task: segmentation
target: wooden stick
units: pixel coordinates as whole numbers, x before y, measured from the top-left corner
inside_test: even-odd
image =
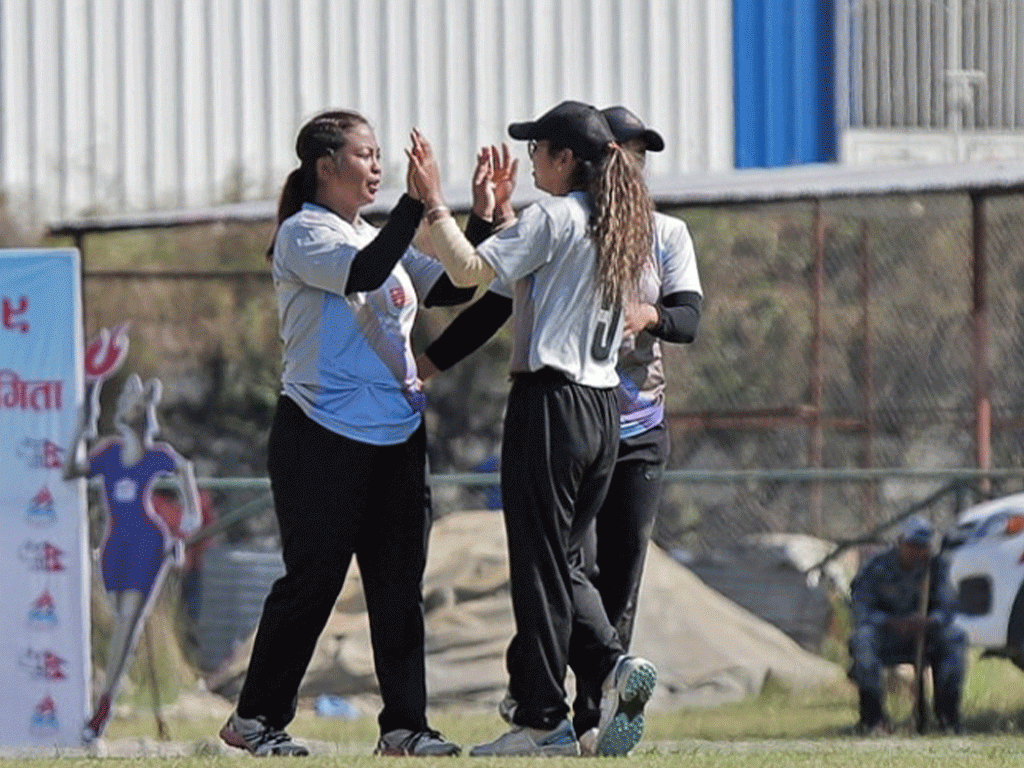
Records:
[[[165,723],[162,717],[154,651],[149,621],[146,621],[144,628],[144,637],[147,648],[148,663],[152,696],[153,710],[158,735],[159,739],[165,741],[169,739],[169,734]]]
[[[916,729],[919,734],[924,734],[927,729],[928,711],[925,684],[925,673],[924,654],[926,641],[928,609],[930,593],[931,557],[925,561],[924,573],[921,582],[921,592],[919,598],[919,615],[922,619],[922,625],[916,637],[915,657],[914,662],[915,696],[915,721]]]

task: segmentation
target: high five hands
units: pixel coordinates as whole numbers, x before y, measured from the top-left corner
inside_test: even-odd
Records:
[[[504,220],[513,215],[510,200],[515,187],[518,165],[518,159],[512,159],[508,145],[503,143],[500,149],[494,145],[482,147],[478,153],[472,184],[473,202],[473,212],[478,216],[489,221],[494,219],[496,214],[498,219]]]
[[[439,167],[431,146],[418,130],[414,128],[411,133],[411,148],[405,150],[408,158],[407,183],[407,193],[412,197],[423,202],[428,209],[443,206],[444,202],[441,193],[441,183]]]
[[[473,210],[480,217],[490,221],[495,219],[506,220],[515,217],[510,201],[516,185],[518,166],[518,159],[513,158],[507,144],[503,143],[500,148],[495,145],[482,147],[478,153],[472,182]],[[411,148],[405,150],[408,158],[407,183],[407,194],[424,203],[428,210],[444,206],[441,185],[440,171],[431,145],[415,127],[411,133]]]

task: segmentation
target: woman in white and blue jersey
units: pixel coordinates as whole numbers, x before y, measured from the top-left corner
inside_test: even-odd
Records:
[[[423,399],[409,337],[418,307],[461,303],[472,298],[473,289],[455,288],[438,263],[410,246],[424,210],[422,201],[403,194],[381,230],[362,220],[359,210],[373,201],[381,182],[380,149],[367,119],[350,111],[331,111],[314,117],[299,132],[295,149],[301,164],[287,179],[280,198],[277,230],[270,254],[283,346],[282,387],[269,437],[268,467],[286,570],[266,599],[237,708],[220,732],[226,743],[258,755],[300,755],[309,753],[283,729],[294,717],[298,690],[320,634],[331,613],[353,556],[357,559],[365,593],[376,674],[383,703],[377,753],[399,755],[453,755],[460,749],[427,725],[422,584],[431,519],[427,493]]]

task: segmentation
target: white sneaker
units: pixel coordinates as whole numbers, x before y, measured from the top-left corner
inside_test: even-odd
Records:
[[[430,729],[416,732],[406,729],[395,729],[384,734],[380,737],[374,755],[431,757],[440,756],[458,756],[462,749],[456,744],[449,741],[437,731]]]
[[[241,718],[234,711],[219,733],[222,740],[230,746],[245,750],[256,756],[306,756],[310,753],[306,747],[295,742],[289,734],[283,730],[268,725],[262,717],[252,718]]]
[[[578,740],[580,747],[580,755],[586,757],[592,757],[597,755],[598,727],[595,726],[589,729],[579,736]]]
[[[475,746],[469,752],[469,756],[579,756],[579,745],[570,722],[566,718],[554,729],[549,731],[514,725],[511,730],[492,742]]]
[[[602,685],[601,713],[596,742],[596,754],[603,756],[618,756],[628,754],[642,738],[644,726],[643,711],[653,692],[657,678],[657,671],[652,663],[642,658],[622,655]]]

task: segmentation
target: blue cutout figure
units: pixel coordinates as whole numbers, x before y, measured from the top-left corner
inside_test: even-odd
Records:
[[[126,381],[118,399],[114,419],[117,435],[104,438],[81,460],[82,446],[95,437],[96,414],[85,420],[73,442],[65,472],[66,477],[101,477],[103,502],[107,521],[101,549],[101,561],[104,586],[113,598],[116,619],[108,650],[105,687],[99,697],[92,717],[83,730],[83,740],[89,742],[102,735],[121,678],[149,610],[169,567],[183,563],[183,541],[173,537],[165,522],[155,512],[152,501],[153,484],[161,475],[175,479],[184,512],[180,529],[185,536],[199,527],[200,516],[197,486],[192,465],[166,442],[154,442],[159,430],[155,410],[163,395],[160,380],[152,379],[144,386],[138,374],[132,374]],[[145,404],[145,427],[141,439],[131,424],[139,406]]]

